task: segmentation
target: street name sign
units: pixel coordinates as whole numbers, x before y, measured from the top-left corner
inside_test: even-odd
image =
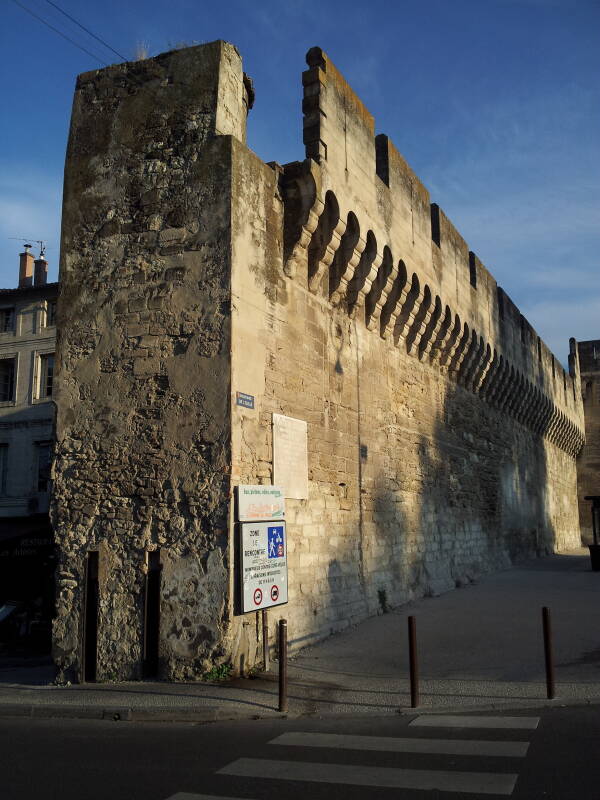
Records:
[[[287,547],[285,521],[272,521],[270,522],[244,522],[240,523],[241,575],[241,588],[242,614],[284,604],[288,602]]]

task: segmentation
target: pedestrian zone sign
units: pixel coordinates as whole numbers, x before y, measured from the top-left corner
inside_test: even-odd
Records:
[[[242,614],[288,603],[286,528],[284,521],[272,521],[255,523],[241,523],[241,582]]]

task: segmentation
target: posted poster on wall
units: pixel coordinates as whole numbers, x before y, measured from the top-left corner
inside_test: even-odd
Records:
[[[307,425],[306,421],[274,413],[272,417],[273,425],[273,451],[274,483],[284,488],[285,498],[298,499],[308,499],[308,466]]]
[[[241,592],[242,614],[288,603],[287,544],[285,522],[281,521],[240,523],[241,571]]]
[[[278,486],[266,485],[238,485],[237,490],[237,518],[239,522],[278,520],[283,520],[285,516],[285,498],[283,488]]]

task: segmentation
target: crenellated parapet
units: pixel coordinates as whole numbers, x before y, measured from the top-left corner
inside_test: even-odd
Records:
[[[386,135],[375,135],[374,119],[324,52],[314,47],[307,54],[308,69],[303,75],[304,140],[307,160],[284,166],[280,184],[284,203],[284,271],[312,293],[323,298],[390,344],[435,368],[469,392],[575,457],[584,445],[580,380],[575,357],[571,357],[568,374],[451,223]]]

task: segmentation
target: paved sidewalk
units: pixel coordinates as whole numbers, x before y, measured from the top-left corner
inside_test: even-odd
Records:
[[[421,710],[444,710],[529,707],[533,705],[600,702],[600,573],[591,573],[587,549],[527,562],[506,571],[483,577],[476,584],[412,603],[390,613],[367,620],[356,627],[300,652],[289,664],[289,714],[385,713],[406,710],[410,704],[406,625],[408,614],[416,616],[421,680]],[[181,684],[138,682],[57,687],[48,683],[53,678],[50,665],[30,669],[0,668],[0,715],[13,715],[206,721],[242,717],[277,716],[277,676],[273,674],[223,683],[191,683]],[[545,605],[551,608],[556,669],[557,699],[546,702],[546,694],[540,608]]]

